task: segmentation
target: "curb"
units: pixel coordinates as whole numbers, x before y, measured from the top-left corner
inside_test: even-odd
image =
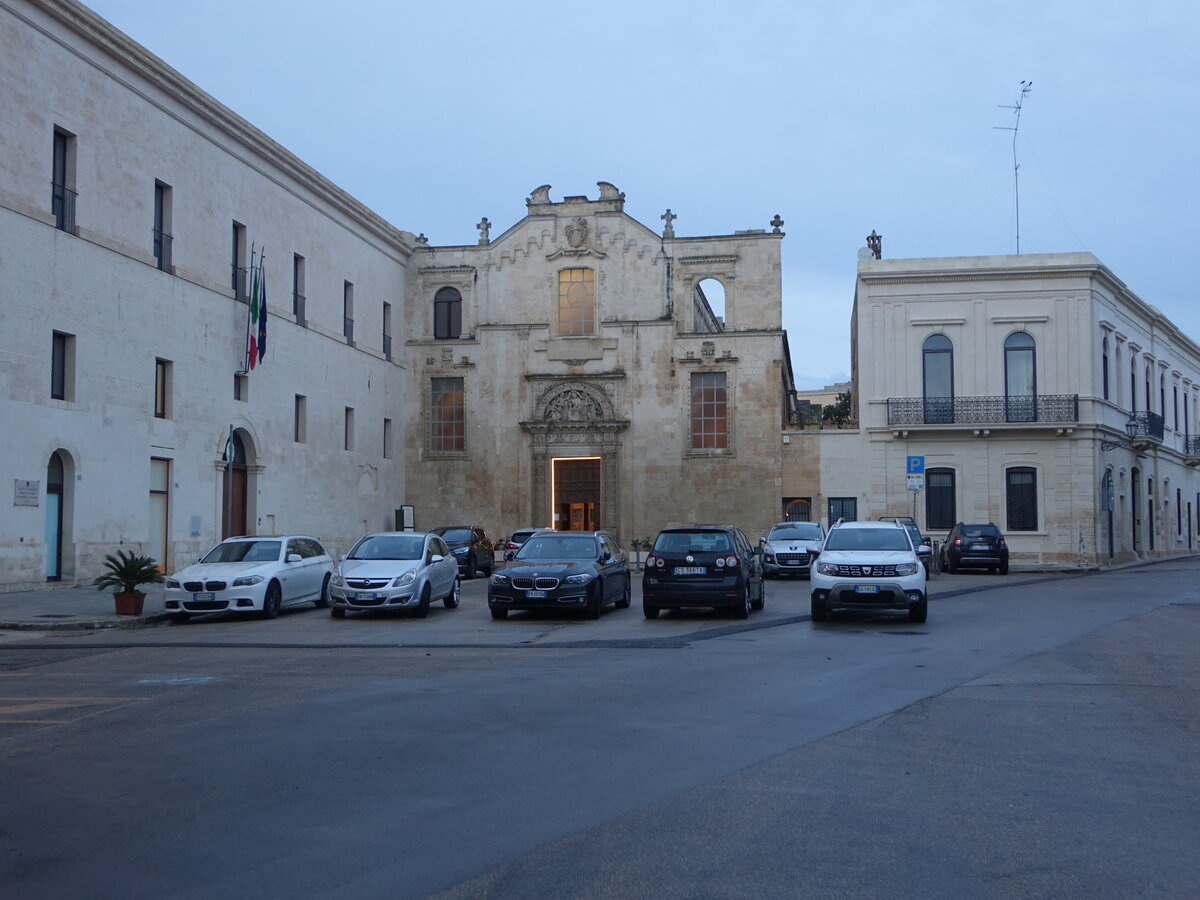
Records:
[[[23,631],[66,631],[125,630],[153,626],[170,620],[166,613],[124,618],[118,619],[90,620],[67,622],[8,622],[0,621],[0,630]]]

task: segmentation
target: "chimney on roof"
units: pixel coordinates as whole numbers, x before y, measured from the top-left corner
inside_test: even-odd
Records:
[[[870,235],[866,238],[867,246],[871,251],[875,259],[882,259],[882,236],[877,234],[874,228]]]

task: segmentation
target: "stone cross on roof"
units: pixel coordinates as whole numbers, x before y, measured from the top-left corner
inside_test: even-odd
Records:
[[[491,225],[486,215],[476,227],[480,232],[479,245],[486,245],[490,243],[489,232]]]
[[[667,238],[674,238],[675,236],[673,225],[673,221],[679,217],[673,213],[669,207],[664,214],[660,218],[666,223],[663,230],[662,237]]]

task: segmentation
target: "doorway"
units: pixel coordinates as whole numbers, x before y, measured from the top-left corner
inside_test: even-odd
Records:
[[[247,470],[245,445],[240,433],[234,431],[223,458],[226,462],[222,482],[222,516],[221,527],[222,539],[234,536],[248,535],[247,520]],[[229,448],[232,444],[232,465],[229,465]]]
[[[601,468],[601,457],[557,458],[552,460],[552,467],[554,527],[559,530],[592,531],[600,528]]]
[[[60,581],[62,577],[62,556],[64,525],[64,502],[65,470],[60,453],[56,451],[50,458],[47,469],[47,492],[44,534],[46,549],[46,581]]]

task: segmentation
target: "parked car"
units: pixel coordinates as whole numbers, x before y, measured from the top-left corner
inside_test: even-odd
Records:
[[[747,618],[752,610],[762,609],[765,604],[765,583],[762,570],[762,549],[752,546],[742,531],[734,525],[676,525],[665,529],[657,535],[643,572],[643,611],[646,618],[656,618],[662,609],[697,607],[731,609],[738,618]]]
[[[604,606],[611,603],[617,608],[629,608],[631,601],[631,576],[627,558],[611,532],[558,532],[541,529],[527,539],[504,568],[490,576],[488,588],[488,603],[493,619],[505,619],[510,610],[563,609],[583,610],[593,619],[599,617]]]
[[[1003,575],[1008,574],[1009,560],[1009,549],[999,528],[993,524],[966,524],[959,522],[951,529],[941,551],[943,568],[952,574],[960,568],[980,567],[989,569]]]
[[[186,622],[192,614],[228,611],[260,613],[264,618],[273,618],[284,608],[312,602],[320,607],[327,606],[332,566],[332,559],[316,539],[302,535],[231,537],[219,543],[196,563],[181,570],[167,578],[164,594],[165,611],[173,621]]]
[[[811,576],[811,615],[814,622],[826,621],[832,609],[907,610],[911,622],[925,622],[927,618],[926,574],[905,524],[899,521],[861,522],[839,522],[829,530]]]
[[[503,557],[505,561],[510,561],[523,544],[532,535],[538,531],[545,530],[553,530],[548,527],[542,528],[532,528],[518,529],[511,534],[505,543],[504,548]]]
[[[920,529],[913,518],[909,516],[898,516],[894,517],[882,517],[879,521],[893,521],[900,522],[907,530],[914,545],[917,549],[918,556],[925,570],[927,578],[932,575],[932,546],[927,537],[921,534]]]
[[[433,600],[441,599],[447,609],[458,608],[461,596],[458,564],[442,537],[418,532],[387,532],[366,535],[343,557],[334,572],[330,588],[331,616],[340,619],[350,610],[411,610],[419,617],[425,617]]]
[[[458,563],[460,574],[467,579],[472,579],[480,569],[489,577],[494,568],[494,544],[481,526],[454,525],[434,528],[431,533],[438,535],[444,540]]]
[[[762,568],[765,578],[783,575],[810,575],[811,561],[818,552],[825,535],[824,530],[819,523],[803,522],[782,522],[774,524],[768,534],[759,540],[763,550]]]

